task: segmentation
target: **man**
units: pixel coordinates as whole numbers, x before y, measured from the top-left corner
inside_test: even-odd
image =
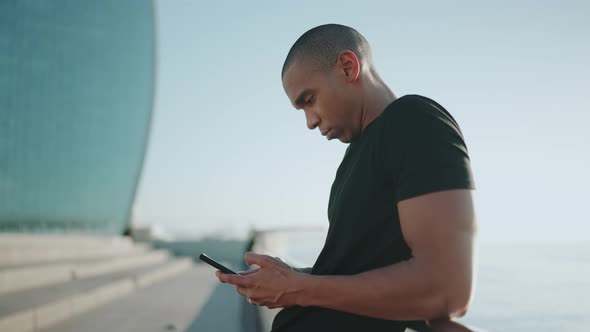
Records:
[[[247,252],[245,259],[249,265],[255,264],[260,267],[236,276],[216,273],[220,281],[235,285],[238,293],[248,298],[250,303],[271,308],[285,307],[275,318],[272,331],[403,331],[417,321],[427,322],[430,326],[453,329],[453,323],[448,319],[464,315],[469,305],[473,288],[475,220],[471,191],[474,187],[467,149],[458,124],[442,106],[427,97],[412,95],[397,98],[379,76],[372,61],[370,46],[362,35],[350,27],[331,24],[317,27],[303,34],[292,47],[283,65],[282,80],[284,90],[295,108],[303,110],[309,130],[318,128],[322,135],[349,144],[331,190],[328,212],[330,226],[325,244],[313,268],[295,270],[277,258]]]

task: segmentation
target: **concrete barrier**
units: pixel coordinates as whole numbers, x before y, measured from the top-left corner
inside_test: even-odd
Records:
[[[0,248],[0,268],[6,267],[7,268],[36,264],[53,263],[69,260],[94,259],[125,255],[142,254],[150,249],[147,245],[141,244],[132,246],[95,248],[97,247],[85,248],[68,247],[60,248],[25,248],[21,249],[9,248]]]
[[[12,268],[0,270],[0,294],[3,294],[33,288],[51,285],[66,282],[72,280],[87,278],[159,263],[164,261],[170,257],[167,251],[154,251],[141,255],[125,256],[107,260],[98,260],[93,262],[74,264],[56,264],[18,268]]]
[[[21,312],[4,317],[0,318],[0,331],[13,332],[30,332],[35,330],[35,325],[34,310],[27,310]]]
[[[115,272],[158,263],[163,261],[169,258],[169,254],[164,251],[154,251],[144,255],[118,258],[104,262],[80,264],[72,267],[72,275],[74,279],[81,279]]]
[[[0,294],[23,290],[24,289],[32,288],[64,282],[68,281],[72,279],[72,266],[69,264],[56,264],[58,265],[42,266],[36,266],[23,268],[0,270]]]
[[[81,235],[57,234],[30,234],[8,233],[0,233],[0,252],[4,248],[48,248],[71,247],[84,248],[95,247],[118,246],[133,246],[133,241],[129,238],[117,236]]]
[[[153,284],[178,274],[194,266],[190,259],[174,260],[157,271],[148,271],[141,274],[113,281],[105,285],[100,286],[93,289],[77,293],[42,305],[17,312],[0,318],[0,331],[23,332],[39,331],[46,328],[101,306]]]
[[[171,265],[168,269],[164,270],[160,270],[149,273],[139,276],[135,279],[135,283],[138,288],[143,288],[174,275],[179,273],[190,268],[193,264],[191,259],[180,259],[171,264]]]
[[[67,298],[60,300],[35,308],[34,312],[34,316],[35,328],[37,330],[48,327],[52,325],[72,317],[72,302],[70,298]]]

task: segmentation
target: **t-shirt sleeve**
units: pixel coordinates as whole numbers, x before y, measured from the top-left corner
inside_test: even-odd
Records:
[[[467,148],[459,127],[451,115],[438,105],[425,99],[413,99],[402,104],[400,108],[392,112],[386,133],[385,157],[385,171],[392,175],[392,181],[396,202],[432,192],[454,189],[475,189]]]

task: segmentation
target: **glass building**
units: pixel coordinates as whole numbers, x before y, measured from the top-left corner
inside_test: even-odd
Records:
[[[127,227],[147,145],[154,97],[155,63],[155,37],[154,4],[148,0],[102,0],[98,1],[64,0],[47,1],[25,0],[2,0],[0,4],[0,232],[87,232],[105,234],[121,234]]]

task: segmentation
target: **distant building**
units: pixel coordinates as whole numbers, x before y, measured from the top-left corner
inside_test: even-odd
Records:
[[[122,234],[130,221],[131,209],[140,176],[148,139],[154,96],[155,66],[155,31],[154,8],[152,1],[138,0],[116,0],[82,1],[76,0],[40,1],[0,0],[0,232],[86,232],[106,234]]]

